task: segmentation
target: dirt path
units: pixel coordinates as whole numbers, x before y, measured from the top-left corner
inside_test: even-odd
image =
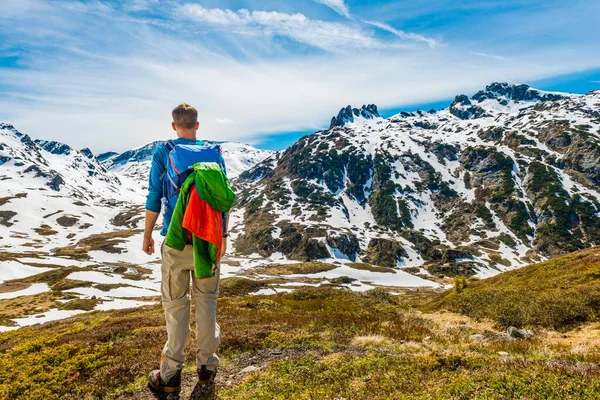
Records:
[[[254,353],[245,353],[238,355],[235,359],[220,367],[216,378],[217,390],[230,388],[240,383],[249,372],[241,373],[245,368],[253,366],[260,369],[265,367],[269,362],[284,359],[302,353],[306,351],[287,349],[282,350],[272,349],[264,349]],[[189,397],[197,381],[197,376],[194,370],[185,370],[182,374],[182,385],[181,400],[187,400]],[[117,398],[117,400],[129,400],[133,399],[140,400],[155,400],[155,398],[146,387],[130,395],[124,395]]]

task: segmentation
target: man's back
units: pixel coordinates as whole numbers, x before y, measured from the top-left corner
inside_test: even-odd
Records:
[[[190,145],[203,146],[204,142],[197,140],[178,137],[177,139],[162,143],[157,146],[153,155],[149,178],[148,192],[146,204],[146,209],[159,214],[163,207],[169,207],[168,201],[170,196],[165,192],[165,181],[167,177],[167,172],[170,161],[169,154],[175,146],[182,145]],[[170,219],[170,210],[167,209],[165,214],[163,227],[160,233],[162,236],[166,236]],[[218,162],[222,167],[225,172],[225,163],[220,153],[215,154],[209,154],[210,161]],[[200,151],[214,152],[213,149],[206,148]],[[206,160],[203,157],[202,161]]]

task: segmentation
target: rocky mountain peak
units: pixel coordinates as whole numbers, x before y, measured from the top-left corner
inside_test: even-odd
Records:
[[[73,149],[69,146],[63,143],[56,141],[51,141],[36,139],[35,143],[43,149],[48,152],[57,155],[69,155]]]
[[[110,159],[110,165],[117,165],[124,164],[130,162],[139,162],[146,161],[151,159],[157,146],[164,142],[160,141],[154,141],[138,148],[126,151],[111,158],[111,156],[105,157],[105,159]],[[111,154],[106,152],[103,156],[106,154]]]
[[[104,162],[108,160],[113,157],[117,156],[119,153],[112,151],[108,151],[110,152],[105,152],[98,155],[97,158],[100,162]]]
[[[467,95],[462,94],[455,97],[449,108],[449,112],[458,118],[464,120],[483,117],[487,115],[485,111],[482,107],[473,104]]]
[[[449,112],[458,118],[464,120],[480,118],[490,116],[490,112],[489,104],[483,102],[487,100],[495,100],[502,106],[508,106],[511,101],[516,103],[523,102],[534,102],[557,101],[565,98],[565,96],[560,94],[544,92],[532,88],[528,85],[522,84],[515,84],[494,82],[489,85],[483,90],[478,91],[477,93],[469,98],[466,94],[457,95],[449,108]]]
[[[94,157],[94,155],[92,151],[88,148],[83,148],[85,149],[81,149],[80,152],[82,154],[89,159],[93,159]]]
[[[487,85],[485,89],[478,92],[472,96],[472,100],[481,101],[488,99],[497,99],[501,104],[506,105],[508,100],[519,101],[554,101],[563,99],[565,97],[559,94],[543,92],[532,88],[528,85],[524,84],[514,84],[494,82],[493,84]]]
[[[330,126],[330,129],[336,126],[342,127],[347,123],[354,122],[355,118],[361,117],[365,119],[369,119],[380,118],[376,104],[370,104],[368,105],[363,105],[360,109],[356,108],[353,108],[349,105],[341,109],[337,115],[332,118]]]

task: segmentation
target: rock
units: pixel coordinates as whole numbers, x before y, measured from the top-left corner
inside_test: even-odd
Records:
[[[504,357],[509,355],[509,353],[505,351],[500,351],[498,352],[497,353],[497,354]]]
[[[533,332],[531,330],[521,329],[516,328],[511,326],[507,329],[507,333],[510,337],[518,339],[527,339],[533,336]]]
[[[341,234],[337,235],[327,235],[326,240],[327,244],[332,248],[337,249],[341,253],[346,256],[352,261],[356,261],[356,254],[360,251],[360,247],[359,242],[356,236],[352,234]]]
[[[304,235],[301,240],[297,247],[293,249],[293,250],[289,256],[292,259],[302,261],[309,261],[326,258],[330,257],[331,255],[325,244],[321,241],[317,239],[312,238]]]
[[[238,373],[241,375],[242,375],[258,371],[260,368],[253,365],[251,365],[243,369]]]
[[[397,267],[397,262],[409,257],[406,251],[399,242],[393,240],[381,238],[372,238],[369,242],[366,256],[362,257],[364,261],[371,264],[389,267]]]
[[[330,126],[330,129],[334,127],[341,127],[350,122],[354,122],[354,118],[360,116],[366,119],[372,119],[380,117],[376,104],[370,104],[368,105],[363,105],[361,109],[353,108],[349,105],[339,111],[338,115],[332,118]]]
[[[73,149],[69,146],[65,144],[55,141],[50,141],[37,139],[33,141],[37,144],[43,149],[53,154],[58,155],[69,155]]]
[[[484,109],[476,105],[473,105],[467,96],[463,94],[464,95],[458,95],[450,106],[449,108],[449,112],[458,118],[464,120],[483,117],[487,115]]]
[[[52,190],[56,191],[60,191],[60,187],[66,183],[60,174],[56,173],[56,174],[48,184],[47,184]]]
[[[495,82],[485,87],[487,88],[479,92],[472,96],[472,100],[481,101],[488,99],[496,99],[504,105],[507,105],[506,99],[511,99],[515,101],[533,101],[538,100],[543,102],[546,101],[553,101],[563,99],[565,96],[551,93],[542,93],[523,84],[513,84]]]
[[[95,158],[94,157],[93,153],[89,148],[85,148],[79,151],[83,154],[86,158],[91,159]]]
[[[471,335],[470,338],[472,340],[484,340],[485,338],[486,337],[482,334],[473,334],[475,335]]]

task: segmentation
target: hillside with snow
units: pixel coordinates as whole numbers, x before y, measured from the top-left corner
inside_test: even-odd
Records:
[[[345,107],[331,119],[330,128],[304,137],[283,152],[263,151],[241,143],[221,143],[237,198],[230,225],[231,237],[230,251],[220,267],[224,281],[234,276],[255,294],[274,294],[306,287],[332,286],[361,292],[381,286],[395,293],[411,288],[442,288],[456,275],[487,277],[559,254],[592,246],[600,242],[600,92],[578,95],[544,92],[520,85],[494,83],[472,96],[459,95],[447,109],[399,113],[389,118],[381,118],[376,105]],[[77,150],[61,143],[32,139],[9,125],[0,123],[0,331],[67,317],[84,311],[129,308],[159,301],[160,264],[158,254],[148,257],[141,250],[144,204],[152,155],[159,141],[120,154],[112,152],[95,155],[87,149]]]
[[[600,91],[579,95],[541,92],[524,85],[494,83],[472,96],[459,95],[449,107],[440,111],[402,112],[389,118],[380,118],[376,105],[343,108],[332,120],[330,128],[305,137],[285,151],[242,174],[237,186],[240,201],[234,217],[237,253],[298,260],[335,259],[344,262],[360,262],[398,268],[425,278],[430,276],[475,275],[485,277],[554,255],[588,247],[600,243]]]
[[[70,316],[88,309],[98,310],[133,307],[155,302],[159,293],[160,271],[157,254],[151,257],[145,255],[141,250],[144,208],[151,158],[158,141],[121,154],[107,153],[96,156],[88,149],[76,150],[62,143],[32,139],[9,124],[0,124],[0,330],[4,330]],[[221,143],[225,160],[229,167],[229,177],[234,178],[244,170],[272,155],[271,151],[258,150],[244,143]],[[93,305],[83,306],[77,301],[86,301]]]

